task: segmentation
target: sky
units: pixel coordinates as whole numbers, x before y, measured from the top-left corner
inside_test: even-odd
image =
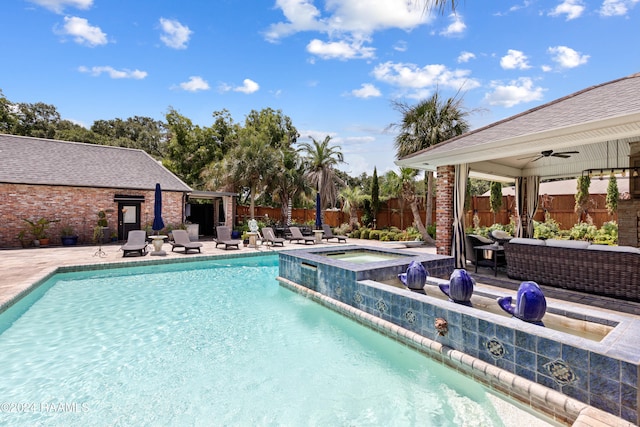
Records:
[[[346,162],[339,168],[353,176],[397,169],[393,144],[397,131],[390,125],[401,122],[402,116],[393,106],[394,101],[413,105],[438,91],[442,97],[461,97],[472,130],[588,87],[640,72],[640,0],[579,0],[459,1],[455,12],[425,13],[424,0],[290,0],[179,2],[167,0],[4,0],[0,15],[0,89],[10,102],[42,102],[54,105],[63,118],[90,128],[94,121],[143,116],[163,120],[170,107],[202,127],[213,125],[212,112],[228,109],[235,122],[243,123],[249,111],[271,108],[289,116],[304,142],[331,136],[331,143],[340,147]]]

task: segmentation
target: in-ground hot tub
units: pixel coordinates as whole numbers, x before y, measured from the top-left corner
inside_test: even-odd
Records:
[[[319,255],[335,260],[361,264],[394,260],[408,257],[407,255],[367,250],[363,249],[363,250],[344,251],[342,250],[339,251],[323,252]]]
[[[452,257],[439,255],[414,252],[404,249],[393,249],[349,245],[338,248],[329,247],[317,248],[308,248],[291,251],[284,251],[280,253],[280,276],[317,291],[324,293],[335,286],[328,287],[328,283],[354,283],[361,280],[371,280],[382,281],[396,278],[398,274],[406,272],[408,265],[414,260],[423,264],[431,277],[448,278],[454,269],[454,261]]]

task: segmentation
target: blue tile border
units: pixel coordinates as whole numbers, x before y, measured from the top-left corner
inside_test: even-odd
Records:
[[[390,263],[383,266],[378,263],[370,265],[375,274],[364,274],[367,265],[349,265],[318,255],[323,249],[292,251],[280,255],[290,264],[312,262],[317,266],[318,290],[322,294],[428,339],[434,339],[444,345],[512,373],[572,397],[634,423],[638,422],[638,409],[628,403],[638,401],[638,372],[640,368],[640,351],[631,352],[617,343],[624,342],[640,342],[640,322],[630,316],[614,314],[605,317],[602,313],[587,309],[576,312],[564,306],[551,306],[549,312],[563,315],[575,319],[586,319],[611,327],[610,332],[599,342],[523,322],[517,319],[500,316],[379,282],[398,275],[398,265]],[[434,322],[439,317],[447,319],[450,332],[444,337],[435,336]],[[280,277],[299,284],[296,276],[287,274],[296,268],[283,268],[281,263]],[[426,258],[420,261],[428,265],[429,261],[439,263],[443,260]],[[430,277],[429,282],[446,283],[444,280]],[[342,298],[331,290],[340,287]]]

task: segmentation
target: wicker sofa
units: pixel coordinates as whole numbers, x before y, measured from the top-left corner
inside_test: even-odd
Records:
[[[513,279],[534,281],[538,284],[574,290],[628,300],[640,301],[640,249],[631,247],[619,246],[593,245],[583,241],[546,240],[515,238],[504,244],[508,276]]]

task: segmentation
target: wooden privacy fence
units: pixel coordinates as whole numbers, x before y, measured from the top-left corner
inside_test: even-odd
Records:
[[[490,209],[490,201],[488,196],[473,196],[471,203],[471,209],[466,213],[465,220],[466,227],[473,226],[474,210],[479,218],[479,225],[488,227],[496,223],[505,225],[510,223],[510,219],[515,213],[515,200],[513,196],[504,196],[502,206],[499,212],[494,216]],[[544,221],[544,209],[548,211],[551,218],[559,223],[561,229],[571,229],[578,221],[578,215],[574,212],[575,200],[574,195],[557,195],[545,198],[544,207],[540,204],[534,219],[540,222]],[[401,204],[399,200],[394,198],[382,203],[376,219],[376,228],[381,229],[393,226],[402,229],[413,225],[413,216],[408,203]],[[609,215],[606,208],[606,195],[602,194],[590,195],[590,203],[588,212],[595,226],[601,227],[604,222],[618,220],[617,213]],[[349,222],[349,214],[338,210],[324,210],[324,222],[334,227]],[[265,207],[257,206],[254,211],[257,219],[264,219],[266,214],[271,221],[284,222],[280,208]],[[292,221],[296,223],[315,222],[315,209],[293,208],[292,213]],[[237,213],[236,224],[250,219],[249,206],[237,206]],[[419,204],[419,211],[424,224],[425,218],[425,207],[422,200]],[[432,219],[435,224],[435,199],[434,197]],[[362,210],[358,210],[358,219],[362,217]]]

